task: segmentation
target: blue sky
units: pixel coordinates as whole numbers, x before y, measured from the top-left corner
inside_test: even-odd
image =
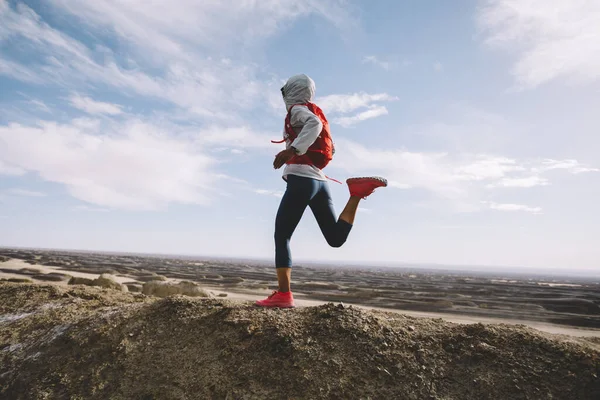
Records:
[[[600,3],[580,0],[378,1],[313,0],[215,1],[70,0],[0,1],[0,245],[273,258],[273,220],[284,186],[280,171],[273,171],[272,159],[280,148],[269,141],[280,137],[285,110],[278,90],[289,76],[305,72],[317,82],[317,102],[327,113],[338,153],[326,172],[337,179],[372,174],[388,177],[391,186],[378,191],[363,203],[350,239],[342,249],[328,249],[311,214],[307,212],[292,241],[295,260],[497,265],[580,270],[600,268],[599,158],[600,94]],[[340,212],[348,197],[347,187],[331,183],[335,204]]]

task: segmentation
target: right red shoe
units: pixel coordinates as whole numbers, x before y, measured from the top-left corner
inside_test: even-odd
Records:
[[[354,197],[360,197],[365,199],[374,192],[374,190],[380,187],[387,187],[387,181],[385,178],[377,177],[361,177],[359,178],[350,178],[346,181],[348,185],[350,191],[350,195]]]
[[[267,299],[256,301],[255,305],[261,307],[291,308],[295,307],[293,296],[291,291],[289,292],[284,292],[274,291]]]

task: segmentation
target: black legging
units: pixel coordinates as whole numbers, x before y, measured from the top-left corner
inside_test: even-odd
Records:
[[[275,242],[276,250],[275,259],[277,268],[286,268],[292,266],[290,247],[290,240],[307,206],[310,207],[328,244],[333,247],[341,247],[345,242],[353,226],[345,221],[337,220],[327,182],[305,177],[293,175],[287,175],[287,189],[281,201],[277,214],[275,226]]]

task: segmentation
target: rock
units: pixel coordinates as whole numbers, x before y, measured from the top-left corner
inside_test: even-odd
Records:
[[[446,300],[441,300],[439,301],[433,302],[432,305],[439,308],[452,308],[454,304],[453,303],[453,302]]]
[[[52,262],[43,262],[42,264],[46,266],[55,267],[60,267],[64,266],[64,264],[60,262],[56,262],[50,261]]]
[[[412,326],[408,326],[407,329],[412,332],[413,330],[414,332],[416,328],[415,327],[411,325]]]
[[[210,297],[209,293],[205,291],[198,285],[192,282],[187,281],[183,281],[179,283],[150,281],[143,284],[142,293],[147,295],[151,295],[159,297],[166,297],[178,294],[195,297]]]
[[[139,293],[141,293],[143,288],[141,284],[133,283],[128,283],[126,285],[130,292]]]
[[[221,280],[221,283],[224,284],[237,284],[241,283],[245,281],[245,279],[240,277],[233,277],[229,278],[225,278]]]
[[[19,270],[20,275],[21,274],[30,275],[42,274],[42,271],[38,269],[34,268],[23,268]]]
[[[73,277],[69,280],[68,284],[71,285],[80,285],[93,286],[94,284],[94,280],[92,279],[81,277]]]
[[[128,287],[118,282],[110,275],[106,274],[103,274],[98,278],[93,281],[93,285],[111,289],[118,290],[124,292],[128,292]]]
[[[226,297],[229,295],[226,293],[222,293],[218,294],[218,297]]]
[[[8,282],[17,283],[32,283],[34,282],[30,279],[26,278],[11,278],[7,279]]]
[[[477,349],[481,351],[491,351],[496,350],[496,348],[484,342],[479,342],[476,346]]]
[[[31,278],[34,279],[44,281],[57,282],[66,281],[70,280],[71,276],[66,274],[56,273],[50,273],[46,274],[42,274],[32,275]]]
[[[140,276],[134,277],[138,280],[142,282],[164,281],[166,281],[169,279],[167,277],[160,275],[147,275],[143,276]]]

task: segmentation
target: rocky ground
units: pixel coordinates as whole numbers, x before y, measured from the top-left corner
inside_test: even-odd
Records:
[[[596,339],[578,341],[546,335],[522,326],[490,325],[457,325],[438,320],[414,318],[395,313],[366,311],[338,304],[287,310],[267,310],[216,298],[195,298],[180,296],[160,298],[98,287],[0,282],[0,399],[260,399],[267,398],[324,399],[600,399],[600,353]]]

